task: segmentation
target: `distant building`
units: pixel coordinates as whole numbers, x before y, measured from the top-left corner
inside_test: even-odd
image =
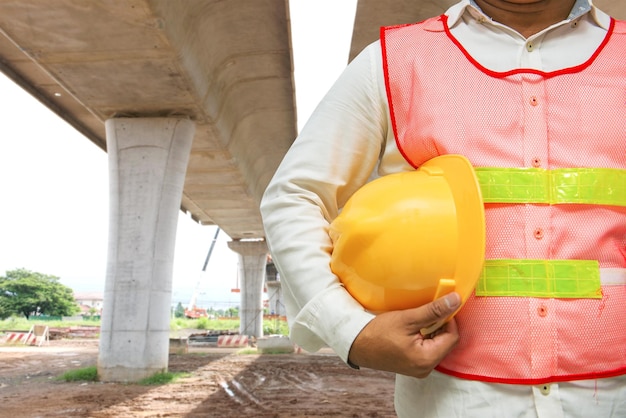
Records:
[[[76,302],[79,306],[81,310],[81,315],[91,315],[92,308],[96,310],[94,315],[101,315],[102,311],[103,303],[103,292],[83,292],[81,293],[75,293],[74,295]]]

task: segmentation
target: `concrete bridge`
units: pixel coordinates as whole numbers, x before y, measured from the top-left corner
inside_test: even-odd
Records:
[[[108,152],[110,171],[110,229],[104,312],[100,342],[99,373],[103,381],[133,381],[167,369],[172,269],[178,210],[184,210],[202,225],[217,225],[232,239],[228,246],[240,255],[242,270],[241,296],[242,334],[262,336],[261,298],[267,253],[258,205],[264,189],[297,133],[288,0],[28,0],[0,0],[0,70],[93,142]],[[380,25],[417,21],[442,12],[455,0],[358,0],[350,57],[377,38]],[[595,0],[597,4],[617,17],[626,18],[626,5],[622,2]]]

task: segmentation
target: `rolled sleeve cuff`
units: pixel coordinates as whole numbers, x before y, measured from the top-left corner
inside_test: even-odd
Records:
[[[291,328],[291,339],[305,350],[315,352],[327,344],[344,362],[348,363],[348,355],[353,342],[362,329],[373,319],[374,315],[366,311],[341,285],[337,284],[320,293],[305,306],[296,317]]]

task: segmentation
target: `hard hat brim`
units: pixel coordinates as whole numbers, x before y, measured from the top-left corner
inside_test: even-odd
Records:
[[[461,155],[450,154],[436,157],[424,163],[422,167],[436,166],[442,169],[447,180],[457,208],[457,215],[459,244],[456,269],[454,276],[454,288],[452,289],[450,283],[440,283],[441,289],[434,295],[433,300],[446,294],[455,291],[460,294],[462,301],[461,307],[445,321],[422,330],[422,334],[429,334],[455,315],[471,295],[482,272],[485,257],[486,231],[484,207],[480,186],[473,167],[467,158]]]

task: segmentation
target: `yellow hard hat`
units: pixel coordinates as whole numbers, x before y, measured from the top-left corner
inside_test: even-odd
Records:
[[[482,271],[485,248],[485,229],[484,208],[477,178],[469,161],[461,155],[442,155],[427,161],[416,171],[387,175],[365,185],[352,195],[337,218],[331,223],[329,233],[334,245],[331,260],[331,269],[338,276],[348,292],[368,310],[375,313],[418,307],[453,291],[459,292],[463,304],[471,294]]]

